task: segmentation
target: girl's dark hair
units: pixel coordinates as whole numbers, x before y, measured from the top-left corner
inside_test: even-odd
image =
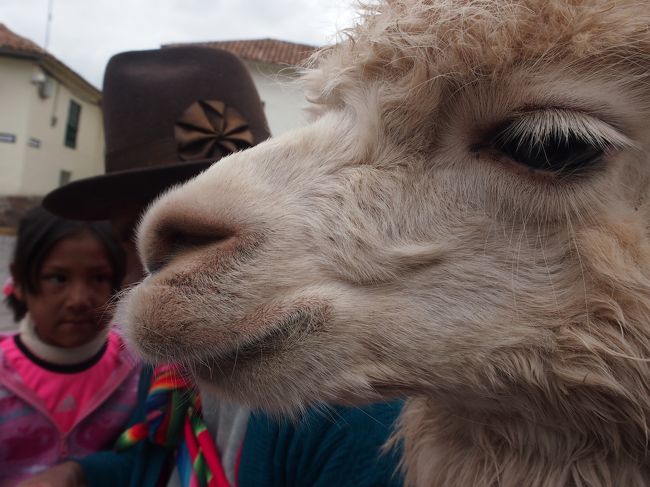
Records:
[[[20,285],[24,291],[34,294],[39,293],[38,278],[43,262],[55,244],[64,238],[90,231],[103,245],[113,269],[112,286],[113,292],[118,291],[126,271],[126,258],[123,250],[112,234],[110,224],[102,221],[92,222],[66,220],[52,214],[40,206],[28,211],[19,222],[12,263],[11,272],[16,285]],[[6,298],[6,303],[13,312],[15,322],[20,321],[25,315],[27,311],[26,305],[12,294]]]

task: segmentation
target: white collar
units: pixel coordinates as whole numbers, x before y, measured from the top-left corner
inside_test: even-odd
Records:
[[[99,352],[106,342],[108,333],[110,327],[106,327],[98,336],[86,344],[73,348],[65,348],[59,347],[45,343],[38,337],[35,326],[28,313],[19,324],[19,331],[21,339],[25,346],[35,355],[42,360],[58,365],[71,365],[83,362],[93,357]]]

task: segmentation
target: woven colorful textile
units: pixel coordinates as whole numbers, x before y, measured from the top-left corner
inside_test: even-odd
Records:
[[[200,395],[194,389],[191,382],[187,379],[174,367],[170,365],[156,367],[146,401],[146,421],[134,425],[121,434],[116,443],[116,450],[123,450],[145,440],[176,450],[176,462],[182,487],[231,487],[226,477],[215,442],[211,437],[202,419]]]

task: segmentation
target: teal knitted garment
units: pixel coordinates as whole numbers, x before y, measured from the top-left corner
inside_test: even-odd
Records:
[[[382,448],[391,434],[402,404],[398,402],[376,404],[361,408],[332,407],[322,411],[311,409],[303,419],[296,423],[286,420],[274,420],[263,414],[254,414],[250,419],[241,457],[239,472],[239,487],[360,487],[403,487],[403,478],[398,471],[400,452],[394,451],[383,453]]]

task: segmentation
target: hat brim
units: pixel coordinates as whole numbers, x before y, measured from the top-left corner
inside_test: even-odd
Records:
[[[64,218],[79,220],[95,220],[108,219],[122,208],[139,204],[144,206],[169,187],[187,181],[209,167],[215,160],[201,160],[147,168],[140,168],[111,173],[74,181],[47,194],[43,200],[43,206],[51,212]]]

